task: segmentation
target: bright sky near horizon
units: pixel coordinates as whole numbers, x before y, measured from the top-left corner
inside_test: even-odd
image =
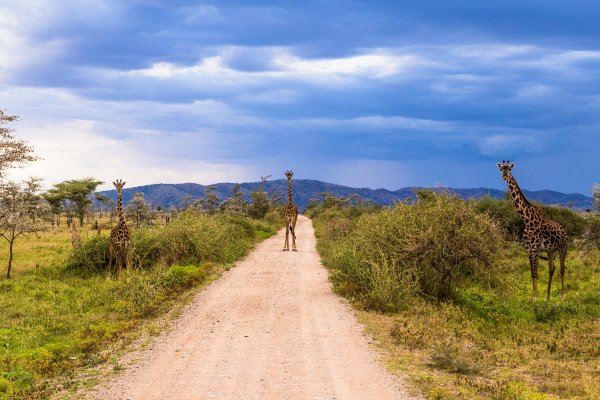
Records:
[[[49,184],[89,176],[105,181],[104,189],[116,178],[124,179],[129,187],[153,183],[256,181],[267,174],[282,179],[284,170],[293,169],[296,177],[316,179],[352,186],[398,188],[411,185],[506,188],[495,163],[507,158],[517,164],[513,172],[524,189],[550,189],[589,195],[592,183],[600,181],[600,2],[596,0],[450,1],[220,1],[216,2],[141,0],[0,0],[0,108],[22,119],[12,125],[18,137],[28,140],[42,160],[12,174],[17,178],[36,174]]]

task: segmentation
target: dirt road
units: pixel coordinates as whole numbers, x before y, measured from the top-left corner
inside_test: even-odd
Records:
[[[97,399],[333,399],[410,399],[398,378],[388,373],[377,363],[377,355],[369,345],[349,306],[332,293],[326,270],[320,265],[313,228],[310,220],[300,215],[297,226],[298,252],[282,252],[284,236],[282,232],[260,244],[251,255],[202,292],[190,303],[170,330],[158,338],[155,344],[137,355],[141,362],[127,367],[119,376],[101,386],[90,398]]]

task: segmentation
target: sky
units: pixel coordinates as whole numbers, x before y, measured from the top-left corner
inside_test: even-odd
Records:
[[[124,179],[129,187],[155,183],[209,183],[258,181],[262,175],[284,179],[284,170],[294,170],[294,178],[315,179],[351,186],[396,189],[407,186],[488,187],[506,189],[495,163],[508,159],[516,164],[513,173],[523,189],[589,193],[592,184],[600,181],[600,2],[596,0],[568,0],[321,1],[49,0],[0,0],[0,108],[21,120],[11,124],[16,136],[29,142],[42,159],[10,174],[17,180],[32,175],[43,178],[46,185],[91,176],[106,182],[101,188],[109,189],[116,178]]]

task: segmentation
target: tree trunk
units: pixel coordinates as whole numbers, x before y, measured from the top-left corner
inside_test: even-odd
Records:
[[[13,251],[13,247],[14,237],[9,243],[9,256],[7,274],[7,279],[10,279],[11,267],[12,267]]]

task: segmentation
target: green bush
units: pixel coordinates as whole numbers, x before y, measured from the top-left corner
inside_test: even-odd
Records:
[[[206,276],[205,270],[202,266],[188,265],[183,266],[179,265],[174,265],[166,272],[163,278],[163,284],[169,291],[177,291],[182,289],[191,288],[204,280]]]
[[[493,264],[501,241],[499,230],[490,217],[476,212],[472,203],[450,196],[435,195],[431,200],[413,205],[402,203],[379,212],[366,213],[351,223],[351,227],[338,227],[345,224],[335,217],[329,218],[325,211],[320,216],[320,236],[325,244],[321,246],[326,266],[334,268],[332,280],[336,289],[348,292],[372,309],[395,310],[403,307],[411,295],[416,293],[442,300],[450,296],[453,287],[466,280],[491,282],[495,277]]]
[[[230,263],[245,255],[255,242],[257,230],[264,230],[270,234],[271,228],[263,223],[237,215],[213,215],[199,214],[191,211],[181,213],[166,226],[150,227],[132,230],[132,245],[129,257],[133,268],[149,269],[158,264],[170,265],[175,264],[199,264],[206,261],[211,261],[221,263]],[[109,239],[104,236],[94,236],[73,250],[66,263],[69,268],[81,270],[105,271],[109,263],[108,251]]]
[[[104,236],[93,236],[92,238],[82,242],[78,247],[74,248],[66,262],[66,267],[70,269],[100,271],[104,271],[107,269],[109,260],[109,253],[108,249],[109,243],[109,238]]]
[[[133,231],[132,236],[132,247],[130,259],[132,268],[136,268],[147,269],[151,268],[159,262],[161,258],[162,251],[161,244],[160,228],[141,228]]]
[[[517,212],[511,200],[499,200],[485,197],[476,201],[475,208],[478,212],[487,213],[499,224],[512,240],[520,239],[523,235],[525,226],[521,217]],[[535,204],[542,212],[544,216],[557,222],[564,227],[571,238],[575,238],[579,237],[584,233],[586,226],[586,222],[585,218],[576,212],[563,207],[550,206],[539,204]]]

